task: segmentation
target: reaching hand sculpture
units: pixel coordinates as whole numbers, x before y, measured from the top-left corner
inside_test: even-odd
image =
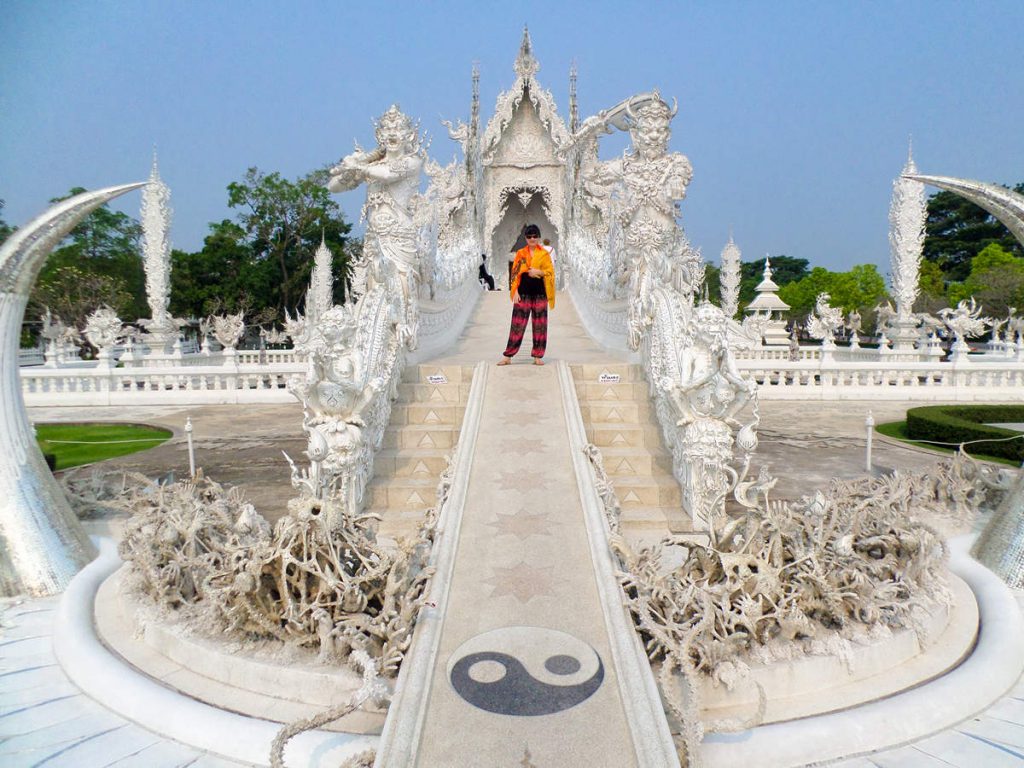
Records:
[[[416,195],[424,162],[416,124],[393,104],[376,123],[375,133],[378,147],[369,153],[358,148],[331,169],[328,189],[333,192],[348,191],[365,182],[368,196],[362,212],[368,226],[364,240],[364,257],[367,291],[379,284],[387,285],[392,275],[396,278],[401,297],[401,311],[398,329],[400,339],[410,349],[415,349],[418,329],[418,311],[417,302],[420,274],[415,217]]]

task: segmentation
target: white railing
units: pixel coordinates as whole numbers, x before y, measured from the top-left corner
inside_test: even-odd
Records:
[[[296,402],[286,388],[288,378],[305,372],[305,364],[274,363],[263,365],[220,365],[131,368],[28,368],[21,371],[23,397],[27,406],[141,405]]]
[[[1001,401],[1024,402],[1024,364],[1013,362],[976,364],[930,363],[822,361],[789,361],[739,360],[737,366],[759,384],[759,399],[830,400],[859,399],[928,401]]]
[[[19,366],[32,366],[43,365],[45,361],[43,350],[40,348],[20,348],[18,359]]]

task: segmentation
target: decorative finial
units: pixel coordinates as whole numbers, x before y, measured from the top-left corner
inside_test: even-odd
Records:
[[[150,181],[152,182],[160,179],[158,167],[157,145],[154,142],[151,168]]]
[[[524,24],[524,29],[523,36],[519,52],[514,67],[517,76],[525,80],[530,78],[539,71],[539,64],[533,55],[531,39],[529,34],[528,27]]]
[[[908,139],[908,152],[906,164],[903,170],[903,174],[913,174],[917,173],[917,168],[913,158],[913,144],[912,133]]]
[[[772,276],[772,271],[770,265],[770,255],[766,253],[765,263],[765,267],[763,275],[765,280],[770,280]]]

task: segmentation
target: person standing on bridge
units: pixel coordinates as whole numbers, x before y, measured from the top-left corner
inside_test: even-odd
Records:
[[[511,358],[518,352],[525,333],[527,322],[532,314],[533,353],[534,365],[543,365],[547,336],[547,313],[549,308],[553,309],[555,304],[555,274],[549,251],[540,243],[541,233],[538,225],[532,224],[523,229],[527,245],[516,253],[511,272],[510,293],[513,303],[513,310],[507,346],[499,365],[511,364]]]

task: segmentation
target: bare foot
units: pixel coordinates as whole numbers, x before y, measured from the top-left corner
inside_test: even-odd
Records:
[[[506,357],[504,357],[496,364],[499,366],[505,366],[510,364],[511,363],[511,359]]]
[[[540,358],[535,358],[533,364],[539,366],[541,366],[545,365],[544,361]]]

